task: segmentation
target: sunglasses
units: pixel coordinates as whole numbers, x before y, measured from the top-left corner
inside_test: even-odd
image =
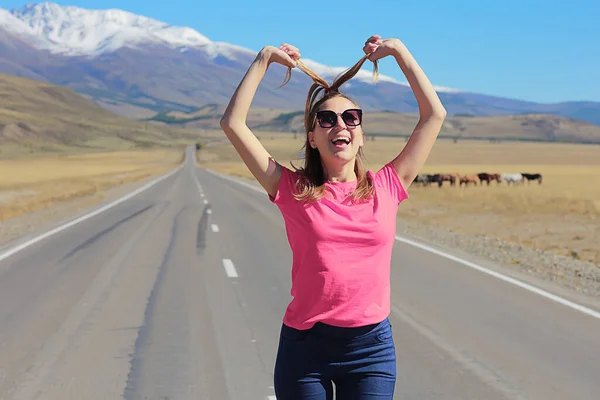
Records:
[[[318,122],[320,127],[325,128],[329,128],[333,127],[337,124],[338,116],[341,115],[342,119],[347,126],[351,126],[353,127],[361,125],[362,121],[362,109],[348,109],[340,113],[335,113],[334,111],[328,110],[317,111],[316,116]]]

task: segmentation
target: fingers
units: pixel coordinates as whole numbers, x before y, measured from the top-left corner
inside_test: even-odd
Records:
[[[379,45],[379,44],[372,43],[368,43],[363,47],[363,52],[364,50],[365,54],[369,54],[375,51]]]
[[[372,35],[372,36],[368,38],[363,47],[363,52],[364,50],[365,54],[370,54],[374,53],[377,49],[383,42],[380,35]]]
[[[377,35],[371,35],[373,36],[369,37],[365,43],[365,45],[370,44],[368,43],[381,44],[382,40],[381,41],[381,36],[376,34]]]
[[[301,54],[298,48],[289,44],[285,43],[283,43],[280,47],[280,49],[290,56],[293,60],[298,60],[301,56]]]

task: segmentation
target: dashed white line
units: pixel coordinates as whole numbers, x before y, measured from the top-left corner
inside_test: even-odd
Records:
[[[219,229],[218,225],[214,224],[211,224],[211,228],[213,232],[219,232]]]
[[[201,191],[200,195],[203,199],[204,195]]]
[[[224,268],[228,277],[233,278],[237,278],[238,276],[237,272],[233,263],[230,259],[224,259],[222,260]]]
[[[402,242],[456,262],[494,277],[546,298],[555,302],[566,306],[600,320],[600,312],[594,310],[571,301],[513,278],[491,270],[472,262],[463,259],[445,252],[398,235],[394,236],[397,241]],[[221,174],[209,169],[208,172],[223,179],[228,180],[249,188],[259,193],[266,194],[265,190],[261,187],[244,182],[232,177]]]
[[[208,202],[205,198],[203,202],[204,204],[208,204]]]
[[[196,184],[199,192],[201,193],[202,192],[202,188],[196,176],[194,175],[193,177]]]
[[[206,213],[210,215],[211,213],[212,215],[212,209],[208,209],[207,208]]]
[[[277,400],[276,397],[277,396],[268,396],[267,399],[270,400]]]

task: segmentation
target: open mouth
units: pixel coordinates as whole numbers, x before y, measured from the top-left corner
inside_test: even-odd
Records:
[[[331,141],[333,145],[337,148],[343,148],[347,147],[350,143],[350,139],[343,137],[340,137],[336,138]]]

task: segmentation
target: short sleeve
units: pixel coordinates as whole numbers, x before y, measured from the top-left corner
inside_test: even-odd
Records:
[[[380,186],[384,188],[398,204],[409,197],[407,192],[403,186],[400,180],[397,172],[392,163],[390,162],[383,166],[375,175],[375,184]]]
[[[299,177],[297,173],[293,172],[288,168],[282,165],[281,168],[281,176],[275,196],[268,195],[271,202],[277,205],[286,205],[296,200],[293,195],[296,188],[296,184]]]

